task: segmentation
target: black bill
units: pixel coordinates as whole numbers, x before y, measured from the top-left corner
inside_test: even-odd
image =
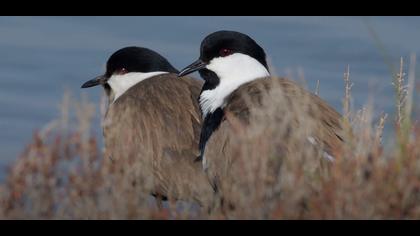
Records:
[[[81,87],[82,88],[87,88],[99,85],[105,84],[107,80],[108,79],[104,76],[103,75],[99,76],[95,78],[84,83]]]
[[[184,68],[178,75],[178,77],[181,77],[189,74],[204,68],[208,64],[199,59],[190,65]]]

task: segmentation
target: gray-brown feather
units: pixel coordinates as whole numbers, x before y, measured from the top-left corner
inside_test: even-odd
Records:
[[[198,140],[201,124],[201,118],[197,100],[202,86],[201,81],[185,77],[179,78],[174,74],[164,74],[147,79],[137,84],[128,90],[113,103],[109,107],[105,118],[104,135],[107,155],[116,160],[120,158],[129,158],[138,163],[143,177],[151,179],[153,183],[150,192],[179,199],[188,199],[193,198],[198,201],[203,202],[202,198],[208,196],[212,191],[199,163],[193,162],[198,154]]]
[[[239,157],[237,146],[233,144],[243,134],[243,130],[259,124],[251,123],[258,121],[255,117],[262,113],[260,121],[262,127],[270,127],[270,133],[281,133],[280,140],[269,140],[269,142],[276,143],[275,148],[278,155],[286,155],[308,144],[305,136],[300,142],[293,142],[289,140],[295,130],[302,130],[301,125],[311,124],[307,134],[314,138],[322,149],[333,155],[336,151],[340,150],[342,143],[342,130],[340,124],[341,115],[319,97],[307,91],[290,79],[274,78],[261,78],[243,85],[238,88],[226,99],[225,118],[216,131],[215,130],[207,143],[204,155],[208,166],[207,170],[210,180],[217,184],[222,180],[228,178],[238,179],[242,176],[230,176],[239,171],[232,171],[235,167],[242,168],[232,164]]]

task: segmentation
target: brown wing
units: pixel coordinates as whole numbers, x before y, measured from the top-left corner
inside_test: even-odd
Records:
[[[136,163],[137,169],[143,176],[152,177],[151,191],[165,196],[169,195],[176,198],[183,198],[190,197],[190,193],[200,188],[206,189],[208,184],[201,170],[201,166],[194,161],[198,154],[198,140],[201,123],[201,118],[197,100],[202,86],[201,81],[185,77],[179,78],[174,74],[166,74],[147,79],[134,86],[110,105],[105,119],[107,124],[104,128],[105,143],[108,154],[114,159],[127,158]]]
[[[220,126],[212,135],[207,143],[204,156],[207,162],[209,174],[213,181],[220,181],[220,178],[226,178],[226,173],[242,176],[244,175],[232,169],[231,165],[239,156],[250,155],[255,151],[254,156],[259,157],[275,153],[281,155],[292,152],[298,148],[308,144],[306,139],[311,136],[325,151],[329,152],[340,147],[342,143],[340,121],[341,115],[319,97],[305,90],[292,81],[281,78],[262,78],[243,85],[228,97],[225,109],[225,117]],[[242,163],[240,169],[247,169],[242,167]]]
[[[287,112],[296,114],[290,114],[291,118],[295,116],[306,122],[314,122],[313,128],[315,129],[314,134],[320,140],[330,149],[340,146],[343,140],[341,132],[342,132],[340,122],[341,116],[338,112],[319,97],[307,91],[293,81],[282,78],[263,78],[248,83],[240,87],[231,95],[227,99],[227,105],[225,109],[225,113],[229,113],[240,120],[245,125],[250,123],[251,112],[263,112],[275,116],[274,122],[280,122]],[[220,129],[212,135],[216,140],[217,133],[223,129]],[[278,111],[274,113],[267,110]],[[271,99],[268,95],[266,94],[271,94]]]
[[[310,134],[321,147],[326,151],[331,154],[340,149],[343,141],[343,137],[341,123],[341,115],[326,102],[316,95],[304,89],[293,81],[282,78],[284,79],[276,79],[277,84],[284,92],[284,97],[287,101],[286,109],[290,109],[294,111],[291,117],[300,121],[295,125],[302,125],[302,123],[309,123],[307,128],[311,130]]]

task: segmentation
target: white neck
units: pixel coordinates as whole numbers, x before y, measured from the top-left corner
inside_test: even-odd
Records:
[[[208,69],[216,73],[220,80],[220,82],[217,87],[211,90],[206,90],[201,93],[200,98],[200,105],[204,117],[209,113],[213,112],[219,107],[223,108],[225,105],[225,98],[228,96],[241,85],[259,78],[266,77],[270,75],[267,69],[257,60],[247,55],[240,53],[236,53],[225,57],[214,58],[206,67]]]
[[[159,72],[150,72],[146,73],[136,72],[132,72],[120,75],[112,75],[109,79],[107,83],[109,84],[113,92],[114,96],[114,98],[112,102],[116,101],[118,97],[119,97],[123,94],[130,88],[140,82],[144,80],[160,74],[169,73],[167,72],[157,71]]]

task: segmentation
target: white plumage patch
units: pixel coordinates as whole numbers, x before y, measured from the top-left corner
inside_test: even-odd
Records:
[[[331,162],[335,160],[335,158],[331,155],[328,153],[324,151],[323,152],[323,157],[329,161],[331,161]],[[309,136],[308,138],[307,136],[307,140],[313,145],[316,146],[318,145],[316,141],[313,137]]]
[[[137,72],[133,72],[120,75],[116,74],[111,76],[109,80],[107,82],[110,86],[115,96],[114,95],[114,99],[112,102],[116,101],[118,97],[119,97],[123,94],[130,88],[136,84],[144,80],[152,77],[158,75],[167,73],[169,72],[165,72],[159,71],[157,72],[151,72],[145,73]]]
[[[208,168],[208,165],[207,160],[205,156],[206,155],[203,155],[202,162],[202,167],[205,172]]]
[[[259,62],[255,59],[247,55],[240,53],[235,53],[225,57],[219,57],[212,59],[206,68],[216,73],[220,80],[220,82],[217,87],[211,90],[204,90],[200,96],[200,104],[204,117],[209,113],[213,112],[219,107],[223,108],[225,105],[225,98],[229,95],[241,85],[256,79],[269,76],[270,75],[267,69]]]

